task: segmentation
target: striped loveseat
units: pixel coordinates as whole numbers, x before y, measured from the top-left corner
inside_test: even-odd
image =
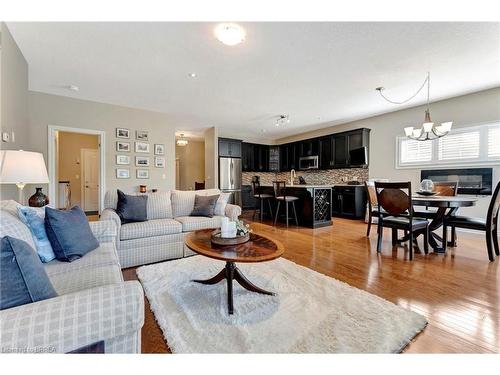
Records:
[[[194,253],[185,246],[184,239],[187,233],[194,230],[214,228],[220,227],[221,217],[226,216],[233,220],[237,219],[241,213],[241,207],[231,204],[216,206],[216,216],[210,218],[189,216],[194,207],[195,195],[202,195],[207,196],[221,194],[218,189],[208,189],[193,191],[180,191],[176,190],[152,193],[148,193],[147,208],[148,221],[122,224],[115,210],[117,203],[117,190],[108,191],[105,196],[104,209],[101,216],[101,221],[113,221],[118,228],[116,241],[121,267],[125,268],[193,255]]]
[[[6,309],[0,311],[0,349],[2,353],[66,353],[86,347],[92,344],[104,342],[104,350],[108,353],[141,353],[141,331],[144,321],[144,297],[142,287],[138,281],[124,281],[115,245],[117,226],[112,222],[90,222],[91,230],[101,245],[83,257],[70,263],[54,260],[43,265],[58,297],[52,298]],[[35,250],[35,246],[30,230],[18,217],[17,211],[18,203],[11,200],[0,202],[0,237],[9,236],[24,240]]]

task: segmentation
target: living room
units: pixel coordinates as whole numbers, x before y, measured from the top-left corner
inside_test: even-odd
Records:
[[[443,366],[453,353],[499,354],[500,346],[498,215],[500,204],[500,23],[489,14],[452,16],[449,22],[434,22],[421,15],[412,20],[395,12],[393,22],[374,16],[357,23],[355,16],[342,20],[294,16],[254,18],[202,16],[196,23],[181,15],[177,22],[128,16],[116,22],[73,18],[61,10],[59,22],[33,15],[5,17],[1,24],[1,208],[2,265],[1,353],[92,353],[157,354],[257,354],[328,353],[327,360],[355,366],[345,353],[382,354],[442,354]],[[498,355],[470,358],[471,361],[498,363]]]

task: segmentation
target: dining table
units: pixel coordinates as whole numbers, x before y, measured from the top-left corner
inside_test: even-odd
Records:
[[[442,237],[437,233],[435,231],[442,227],[444,219],[455,214],[462,207],[470,207],[476,205],[478,198],[471,196],[447,196],[431,195],[427,196],[416,194],[412,196],[412,202],[413,206],[422,206],[427,208],[432,207],[437,208],[432,215],[431,221],[429,224],[429,245],[433,248],[434,252],[441,253],[445,252],[442,246]],[[456,246],[455,239],[452,239],[450,246]]]

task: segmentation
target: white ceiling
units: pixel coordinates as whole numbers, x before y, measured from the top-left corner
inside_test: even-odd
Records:
[[[329,125],[404,108],[384,102],[373,88],[380,86],[386,87],[385,94],[396,99],[402,99],[414,93],[424,79],[427,71],[431,72],[431,101],[500,86],[500,23],[240,23],[247,31],[246,42],[234,47],[225,46],[213,37],[214,23],[127,23],[8,23],[9,28],[29,64],[29,84],[31,90],[168,113],[177,129],[194,134],[205,127],[218,126],[220,134],[241,138],[268,141]],[[274,119],[281,114],[290,114],[291,122],[285,127],[276,128]],[[412,106],[423,103],[426,97],[424,92],[407,105]],[[80,92],[71,91],[63,87],[72,84],[79,86]],[[199,78],[193,79],[187,75],[195,71]]]

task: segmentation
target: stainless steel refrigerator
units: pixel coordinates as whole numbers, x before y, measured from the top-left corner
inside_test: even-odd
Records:
[[[242,173],[241,158],[219,157],[219,189],[223,192],[227,192],[231,193],[229,203],[235,204],[241,206],[241,183]]]

